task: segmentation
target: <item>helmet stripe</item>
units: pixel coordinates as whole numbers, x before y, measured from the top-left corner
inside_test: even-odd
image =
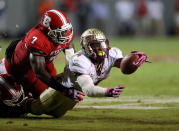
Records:
[[[57,14],[62,21],[63,24],[67,24],[66,18],[65,18],[63,14],[56,10],[49,10],[49,12],[53,12],[53,13]]]

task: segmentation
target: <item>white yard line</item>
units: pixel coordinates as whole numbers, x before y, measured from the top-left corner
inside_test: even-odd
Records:
[[[162,109],[175,108],[173,107],[155,107],[149,106],[145,107],[139,106],[134,107],[136,106],[133,107],[129,106],[125,105],[127,106],[119,105],[108,105],[104,106],[77,106],[74,108],[80,108],[81,109],[85,108],[100,109],[138,109],[142,110],[140,109],[145,110],[151,109],[150,110]]]
[[[128,97],[124,98],[126,97],[120,98],[92,98],[89,97],[85,98],[83,102],[86,103],[96,103],[107,102],[105,103],[110,102],[130,102],[145,103],[152,103],[150,104],[155,103],[172,103],[174,102],[179,103],[179,97],[175,98],[167,98],[165,99],[161,98],[145,97],[141,98],[140,96],[139,98],[133,97],[135,98],[131,97],[131,98]]]
[[[177,108],[175,107],[170,107],[154,106],[150,106],[146,105],[146,106],[143,104],[159,104],[174,103],[179,103],[179,98],[165,98],[167,99],[160,98],[156,98],[158,99],[151,97],[133,97],[124,97],[120,99],[120,98],[115,99],[113,98],[92,98],[88,97],[84,99],[84,101],[80,104],[75,107],[78,108],[86,108],[103,109],[160,109]],[[112,102],[119,102],[119,104],[111,105]],[[103,105],[99,106],[96,104],[100,104],[101,102],[105,104]],[[93,105],[88,105],[90,104],[95,104]],[[126,102],[128,103],[125,103]]]

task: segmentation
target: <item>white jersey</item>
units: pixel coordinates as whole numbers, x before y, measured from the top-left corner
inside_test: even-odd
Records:
[[[101,73],[99,74],[97,74],[96,68],[95,66],[89,58],[85,56],[84,52],[82,50],[74,54],[69,60],[69,62],[66,68],[68,70],[64,71],[64,74],[65,78],[62,83],[62,84],[67,87],[75,87],[76,89],[76,84],[75,82],[76,80],[73,74],[77,73],[78,74],[84,74],[89,75],[92,79],[94,83],[95,84],[96,84],[100,81],[103,80],[109,76],[111,68],[113,67],[116,60],[123,57],[121,50],[117,48],[114,47],[109,50],[109,56],[105,58],[104,63],[101,69]],[[71,73],[68,72],[70,71]]]

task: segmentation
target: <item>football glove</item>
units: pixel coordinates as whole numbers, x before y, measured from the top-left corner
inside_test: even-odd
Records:
[[[139,67],[140,67],[143,63],[148,62],[150,61],[147,61],[147,57],[143,52],[133,51],[131,53],[139,56],[139,57],[136,62],[136,66]]]
[[[55,77],[51,77],[50,83],[49,86],[50,84],[52,88],[61,92],[66,96],[75,101],[78,102],[83,100],[83,97],[81,97],[86,95],[84,93],[73,88],[68,88],[62,85],[60,82],[62,78],[62,75],[64,74],[60,74],[58,75],[54,78]]]
[[[83,96],[85,96],[85,94],[84,93],[73,88],[69,88],[69,89],[64,90],[64,95],[68,97],[78,103],[79,102],[83,100]]]
[[[120,93],[122,92],[125,87],[123,86],[117,86],[114,88],[107,88],[105,95],[109,97],[116,97],[114,98],[119,97]]]

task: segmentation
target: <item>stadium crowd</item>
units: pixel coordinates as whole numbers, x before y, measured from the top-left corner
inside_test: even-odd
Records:
[[[48,10],[54,8],[59,9],[66,13],[71,19],[73,23],[74,29],[76,36],[80,36],[82,32],[93,25],[93,27],[97,28],[101,30],[108,35],[112,33],[113,34],[123,36],[162,36],[170,34],[178,34],[178,20],[178,0],[171,1],[170,7],[171,6],[168,12],[168,6],[164,1],[160,0],[115,0],[111,2],[105,0],[101,1],[91,0],[93,1],[87,0],[64,0],[60,1],[54,0],[40,0],[38,3],[37,16],[40,17],[36,20],[39,20],[43,13]],[[8,7],[5,0],[0,0],[1,4],[0,9],[0,36],[8,36],[4,34],[8,31],[4,28],[7,28],[5,20],[7,15],[6,10]],[[170,11],[170,20],[168,19],[169,15],[169,11]],[[170,25],[168,25],[168,21],[170,21]],[[117,25],[112,27],[109,25]],[[22,27],[19,24],[18,27]]]

